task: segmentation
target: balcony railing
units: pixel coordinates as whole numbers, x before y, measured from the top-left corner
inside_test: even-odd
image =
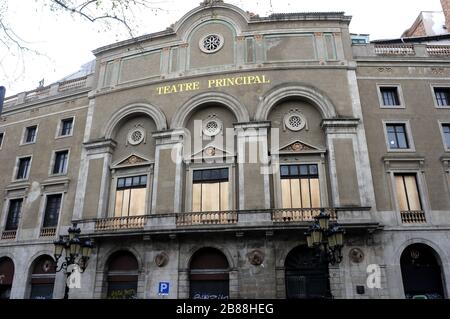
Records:
[[[208,225],[217,225],[236,224],[238,221],[238,215],[237,211],[224,211],[222,212],[209,212],[187,213],[177,214],[176,219],[176,225],[179,226]]]
[[[449,56],[450,54],[450,46],[442,45],[428,45],[427,47],[427,51],[430,56]]]
[[[116,217],[112,218],[99,219],[95,221],[95,231],[108,231],[112,230],[133,229],[143,229],[145,225],[147,216],[144,215],[142,216]]]
[[[407,224],[423,224],[427,222],[426,219],[425,212],[423,211],[402,211],[400,212],[401,216],[401,219],[402,223]]]
[[[59,92],[76,89],[78,88],[85,87],[86,85],[87,80],[87,76],[84,77],[75,79],[62,82],[59,82],[58,90]]]
[[[400,44],[402,43],[394,44],[371,43],[369,44],[356,44],[352,46],[353,54],[355,58],[374,57],[378,56],[381,57],[403,57],[426,58],[438,58],[450,56],[450,45],[441,45],[411,44]]]
[[[156,214],[138,216],[92,219],[77,220],[83,233],[101,236],[115,235],[113,233],[130,234],[149,233],[147,234],[182,232],[189,231],[190,227],[195,232],[203,230],[212,230],[217,231],[235,229],[255,229],[259,228],[266,229],[272,227],[297,227],[306,228],[322,210],[329,214],[332,221],[338,221],[343,225],[351,225],[355,227],[378,227],[379,223],[372,218],[370,207],[359,207],[355,208],[324,208],[302,209],[272,209],[238,210],[210,212],[191,212]]]
[[[1,237],[2,240],[14,240],[16,237],[17,231],[15,230],[12,230],[8,231],[3,231]]]
[[[48,227],[46,228],[42,228],[40,232],[40,237],[55,237],[56,233],[56,227]]]
[[[38,101],[42,99],[51,97],[56,96],[60,94],[66,94],[71,91],[77,91],[84,88],[90,88],[92,84],[93,79],[93,75],[89,75],[79,78],[55,83],[51,85],[45,87],[41,87],[31,91],[23,92],[13,96],[6,97],[4,102],[5,112],[9,107],[13,107],[20,104]]]
[[[273,222],[278,223],[303,222],[308,222],[313,221],[315,216],[319,215],[321,210],[320,208],[314,209],[276,209],[272,210],[272,218]],[[337,218],[336,210],[327,208],[323,210],[327,213],[330,214],[331,220],[336,222]]]
[[[413,45],[399,45],[397,44],[393,45],[385,44],[387,45],[381,44],[377,45],[375,45],[375,54],[380,55],[397,55],[401,56],[406,55],[415,55],[415,50]]]

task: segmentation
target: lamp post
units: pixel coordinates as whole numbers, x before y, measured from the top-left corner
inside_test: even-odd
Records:
[[[62,263],[59,268],[57,266],[56,272],[65,271],[66,273],[66,282],[64,299],[68,299],[69,287],[67,281],[70,274],[67,271],[69,266],[74,265],[78,266],[81,270],[80,273],[84,272],[87,266],[87,263],[94,247],[94,242],[90,238],[80,239],[79,236],[81,232],[80,228],[78,228],[76,222],[68,229],[69,236],[60,236],[59,239],[54,241],[54,257],[57,265],[60,258],[65,254],[65,259]]]
[[[324,209],[321,209],[320,214],[316,216],[314,222],[305,234],[307,241],[308,247],[318,250],[318,252],[322,260],[324,259],[328,262],[333,265],[339,264],[342,260],[342,252],[344,230],[336,223],[330,224],[330,215],[326,213]]]

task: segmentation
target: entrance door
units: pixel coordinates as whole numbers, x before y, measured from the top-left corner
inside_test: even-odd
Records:
[[[0,299],[9,299],[11,291],[14,274],[14,266],[13,262],[10,258],[6,257],[0,259]]]
[[[203,248],[196,252],[191,259],[190,268],[190,299],[229,299],[229,276],[228,271],[229,265],[227,259],[223,253],[216,249],[212,248]]]
[[[437,255],[431,247],[423,244],[414,244],[407,247],[401,255],[401,267],[405,296],[408,299],[440,299],[444,298],[443,282],[442,278],[440,265],[437,259]]]
[[[49,256],[43,256],[40,257],[35,261],[31,278],[31,288],[30,299],[52,299],[55,279],[56,269],[56,265],[53,259]]]
[[[138,272],[138,262],[134,255],[127,251],[119,251],[109,258],[108,264],[107,283],[107,299],[137,299]]]
[[[321,262],[314,250],[303,246],[299,246],[291,251],[288,255],[285,262],[286,295],[288,299],[314,299],[331,298],[329,279],[328,266],[326,262]]]

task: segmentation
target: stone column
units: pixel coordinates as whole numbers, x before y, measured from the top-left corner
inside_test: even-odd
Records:
[[[368,198],[373,194],[371,179],[368,182],[364,177],[360,153],[360,147],[357,134],[357,127],[359,123],[359,119],[326,119],[322,121],[322,126],[326,134],[327,146],[329,153],[329,167],[331,187],[332,202],[334,207],[349,206],[364,206],[369,204]]]
[[[238,270],[234,269],[229,272],[229,295],[230,299],[236,299],[240,297],[239,294],[239,285],[238,274]]]
[[[105,140],[88,143],[85,143],[84,147],[85,157],[83,160],[83,166],[80,172],[76,196],[73,218],[75,220],[93,218],[98,218],[107,217],[108,213],[108,208],[109,188],[111,176],[110,175],[110,167],[112,156],[116,143],[112,140]],[[87,187],[89,184],[89,190]]]
[[[269,209],[271,205],[270,176],[268,153],[268,129],[270,126],[270,122],[262,122],[260,123],[245,123],[235,124],[235,128],[237,136],[238,163],[239,199],[238,206],[239,210]]]
[[[183,130],[163,132],[152,134],[156,141],[156,149],[154,175],[153,183],[152,206],[151,214],[177,213],[182,211],[183,171],[183,163],[182,159],[184,132]]]
[[[185,269],[183,269],[178,271],[178,299],[188,299],[189,297],[189,270]]]

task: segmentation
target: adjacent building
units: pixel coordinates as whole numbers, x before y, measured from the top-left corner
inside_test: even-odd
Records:
[[[95,239],[96,247],[81,280],[81,288],[70,289],[69,298],[447,298],[450,290],[450,80],[448,34],[421,36],[420,41],[388,40],[368,43],[368,35],[349,35],[350,17],[340,12],[274,14],[262,18],[220,0],[204,2],[164,31],[95,49],[96,62],[60,82],[7,98],[0,121],[0,233],[0,296],[7,298],[63,298],[65,287],[65,274],[54,270],[53,241],[76,222],[83,236]],[[305,231],[322,210],[346,230],[342,262],[334,265],[319,261],[306,245]],[[161,295],[160,282],[170,287]]]

